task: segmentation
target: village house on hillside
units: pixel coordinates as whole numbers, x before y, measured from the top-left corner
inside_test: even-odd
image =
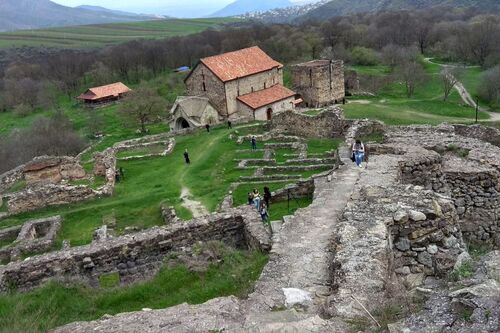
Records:
[[[185,80],[188,95],[206,97],[217,110],[222,119],[243,119],[270,120],[274,113],[295,108],[295,93],[283,86],[283,65],[274,60],[257,46],[201,59]]]
[[[86,105],[93,106],[115,101],[121,98],[127,93],[132,90],[121,82],[111,84],[92,88],[90,88],[84,93],[77,97],[78,100],[82,100]]]

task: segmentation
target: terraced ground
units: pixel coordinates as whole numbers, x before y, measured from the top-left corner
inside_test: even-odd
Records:
[[[211,28],[216,28],[228,23],[239,21],[233,18],[208,18],[206,19],[175,19],[109,24],[100,24],[46,29],[32,30],[24,30],[13,32],[0,33],[0,48],[5,48],[29,46],[34,47],[87,48],[92,48],[121,43],[135,39],[156,39],[193,34]]]
[[[119,159],[118,166],[124,169],[125,179],[117,184],[113,196],[75,204],[47,208],[37,211],[16,215],[0,221],[0,226],[4,227],[22,224],[29,219],[61,214],[64,219],[63,225],[58,235],[58,246],[62,245],[62,240],[67,239],[75,246],[90,243],[94,230],[102,225],[104,219],[112,213],[117,219],[116,231],[122,232],[128,227],[146,228],[163,224],[159,209],[161,201],[166,201],[169,205],[174,206],[179,216],[184,219],[190,219],[193,213],[184,206],[181,197],[181,190],[186,187],[191,194],[191,199],[201,203],[209,211],[214,212],[234,183],[240,184],[235,190],[234,199],[237,205],[247,202],[247,192],[256,187],[263,193],[263,186],[268,186],[274,191],[302,177],[307,177],[326,170],[328,166],[307,167],[308,170],[279,171],[280,177],[276,180],[261,180],[257,177],[244,181],[241,177],[251,177],[257,172],[255,168],[238,168],[238,162],[243,157],[262,157],[264,152],[252,152],[248,142],[238,144],[228,137],[248,133],[262,134],[262,125],[257,123],[250,127],[230,130],[224,127],[215,128],[209,133],[202,131],[176,138],[176,145],[171,155],[124,161]],[[272,218],[278,218],[308,204],[310,200],[292,201],[290,210],[287,202],[275,204],[270,212]],[[304,142],[310,142],[311,153],[320,156],[327,151],[335,150],[340,140],[323,140],[311,139]],[[88,171],[92,169],[91,153],[82,156],[82,161]],[[291,156],[279,156],[279,161],[275,167],[292,165],[287,160],[295,157]],[[185,165],[183,155],[184,149],[188,149],[192,164]],[[294,154],[295,150],[289,149],[285,153]],[[265,148],[264,143],[259,142],[259,148]]]

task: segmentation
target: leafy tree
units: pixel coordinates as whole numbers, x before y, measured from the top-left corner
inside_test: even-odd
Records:
[[[150,88],[139,88],[131,92],[125,97],[124,103],[120,105],[119,110],[118,110],[123,119],[126,124],[139,125],[142,133],[146,133],[147,131],[146,124],[156,121],[165,113],[167,107],[166,102],[162,97],[160,97],[156,91]]]

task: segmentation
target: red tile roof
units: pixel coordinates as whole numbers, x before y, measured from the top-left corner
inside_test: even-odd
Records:
[[[77,97],[77,99],[96,100],[108,97],[117,97],[120,95],[131,91],[132,90],[121,82],[111,84],[107,85],[88,89],[85,93]]]
[[[237,99],[254,110],[259,108],[282,100],[291,97],[295,95],[295,93],[287,88],[279,84],[277,84],[269,88],[240,96]]]
[[[274,60],[258,47],[254,46],[236,51],[200,59],[200,62],[210,69],[218,78],[224,82],[230,81],[239,78],[248,76],[275,68],[282,68],[283,65]]]

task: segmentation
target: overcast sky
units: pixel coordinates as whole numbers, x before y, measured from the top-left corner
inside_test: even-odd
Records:
[[[129,11],[139,13],[162,14],[169,14],[173,16],[192,17],[207,15],[236,0],[124,0],[120,1],[114,0],[51,0],[54,2],[64,5],[74,7],[80,5],[94,5],[113,9]]]

